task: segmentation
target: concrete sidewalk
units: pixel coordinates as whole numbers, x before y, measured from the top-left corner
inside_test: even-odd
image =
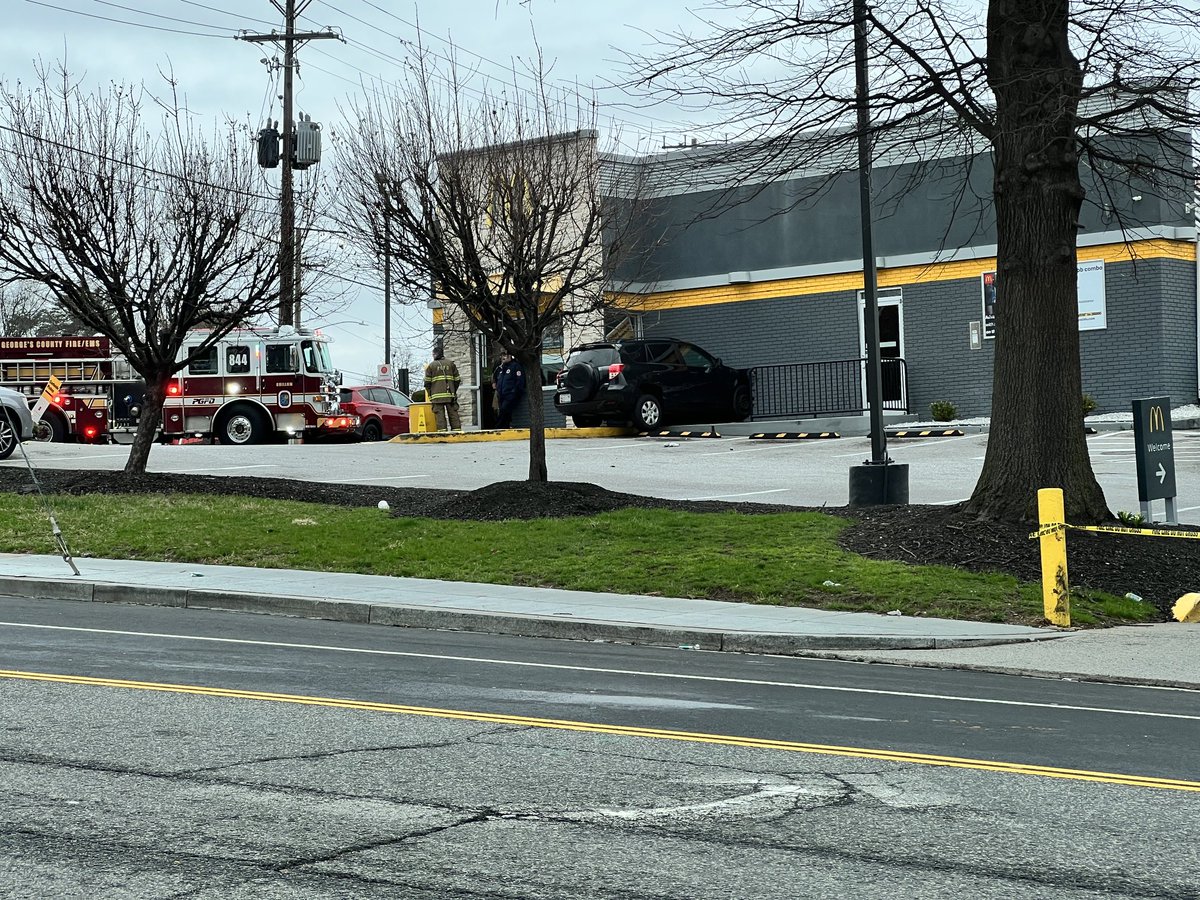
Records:
[[[74,577],[62,559],[52,556],[0,554],[0,605],[4,596],[156,605],[288,615],[358,623],[582,640],[600,640],[724,651],[795,655],[818,655],[903,664],[948,666],[1200,688],[1200,626],[1171,624],[1077,632],[990,623],[756,605],[716,601],[600,593],[338,573],[78,558],[80,577]]]

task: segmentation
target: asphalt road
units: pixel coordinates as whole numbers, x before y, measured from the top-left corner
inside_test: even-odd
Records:
[[[741,436],[715,439],[662,439],[640,438],[568,439],[547,442],[550,479],[594,483],[615,490],[676,499],[720,499],[806,506],[844,506],[848,500],[848,469],[871,455],[869,439],[860,437],[785,443],[753,442]],[[265,476],[419,487],[475,489],[497,481],[526,479],[529,453],[524,441],[451,444],[323,444],[241,447],[194,445],[153,447],[148,465],[151,471],[244,476]],[[889,454],[909,467],[911,502],[925,504],[952,504],[968,498],[980,473],[988,435],[972,434],[960,437],[889,442]],[[1112,510],[1139,511],[1132,432],[1103,432],[1089,438],[1093,466]],[[54,444],[25,444],[35,466],[113,469],[123,467],[129,450],[125,447]],[[1200,525],[1200,432],[1176,431],[1175,456],[1180,521]],[[24,466],[19,454],[0,465]],[[1164,517],[1161,500],[1156,505],[1158,518]]]
[[[1200,791],[1200,706],[1191,692],[834,662],[373,628],[225,613],[1,599],[0,728],[0,896],[257,898],[264,897],[676,898],[913,897],[1197,897],[1194,824]]]

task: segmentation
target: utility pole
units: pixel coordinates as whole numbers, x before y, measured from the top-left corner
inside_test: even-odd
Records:
[[[284,17],[284,32],[267,34],[238,34],[237,39],[253,43],[273,43],[283,51],[283,152],[281,156],[281,223],[279,265],[280,277],[280,289],[278,325],[299,325],[296,297],[296,268],[298,264],[295,231],[295,206],[293,186],[293,159],[295,144],[295,125],[293,109],[293,76],[297,67],[296,52],[298,46],[311,40],[328,39],[342,39],[341,35],[331,30],[316,32],[296,32],[296,19],[310,4],[312,0],[302,0],[298,10],[296,0],[271,0],[272,4]]]
[[[849,506],[855,507],[890,504],[907,504],[909,496],[908,465],[894,462],[888,455],[882,413],[882,386],[879,342],[876,261],[873,238],[871,175],[872,149],[869,101],[870,89],[868,66],[868,0],[853,0],[854,23],[853,46],[855,64],[861,226],[863,253],[864,295],[864,329],[866,341],[866,384],[872,454],[863,464],[851,467],[849,481]]]

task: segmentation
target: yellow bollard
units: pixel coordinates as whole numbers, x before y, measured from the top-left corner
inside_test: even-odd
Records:
[[[1039,524],[1043,530],[1048,526],[1059,526],[1056,530],[1041,534],[1039,539],[1041,559],[1044,611],[1046,619],[1052,624],[1065,627],[1070,625],[1070,610],[1066,547],[1065,509],[1062,489],[1047,488],[1038,490]]]

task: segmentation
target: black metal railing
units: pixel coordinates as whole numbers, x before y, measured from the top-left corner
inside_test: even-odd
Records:
[[[867,411],[865,385],[865,358],[819,362],[758,366],[750,370],[754,400],[752,419],[856,415]],[[908,412],[906,365],[903,359],[881,359],[881,377],[884,409]]]

